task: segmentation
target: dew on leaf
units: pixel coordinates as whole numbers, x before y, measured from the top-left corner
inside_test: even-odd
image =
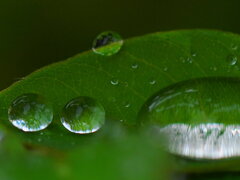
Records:
[[[61,121],[64,127],[73,133],[84,134],[92,133],[97,131],[104,125],[105,119],[105,111],[104,109],[98,102],[91,98],[87,97],[79,97],[72,100],[66,104],[62,111],[61,117]]]
[[[229,56],[228,56],[227,60],[229,64],[229,65],[233,66],[237,64],[238,59],[237,56],[231,55]]]
[[[186,62],[191,64],[193,61],[191,57],[188,57],[186,60]]]
[[[128,108],[132,105],[128,102],[125,102],[124,105],[125,108]]]
[[[168,67],[164,67],[163,70],[163,71],[167,72],[165,71],[168,71]]]
[[[109,82],[113,85],[114,85],[114,86],[119,84],[119,80],[117,79],[113,79]]]
[[[233,50],[237,50],[238,48],[239,47],[235,44],[231,44],[231,49]]]
[[[210,66],[210,70],[215,71],[217,71],[217,67],[215,66],[211,67]]]
[[[138,122],[142,127],[155,126],[157,127],[161,135],[166,138],[167,142],[166,148],[172,153],[191,158],[210,159],[216,159],[240,156],[240,125],[239,121],[240,113],[240,95],[239,91],[240,87],[240,79],[232,78],[206,78],[202,79],[198,79],[181,82],[163,89],[148,99],[140,111],[138,117]]]
[[[42,130],[44,129],[52,122],[53,118],[53,111],[51,107],[46,101],[44,98],[36,94],[24,94],[15,99],[12,103],[9,108],[8,114],[9,120],[14,126],[24,131],[28,132],[32,132]]]
[[[132,64],[131,68],[132,66],[132,69],[137,69],[138,68],[138,64]]]
[[[105,56],[110,56],[115,54],[119,52],[123,44],[123,42],[122,38],[118,33],[111,31],[107,31],[98,35],[94,41],[93,44],[92,50],[97,54],[99,54]]]
[[[156,80],[155,79],[151,79],[153,80],[150,80],[149,84],[151,85],[155,85],[156,84]]]
[[[196,57],[198,55],[195,53],[190,54],[193,56],[191,57]]]

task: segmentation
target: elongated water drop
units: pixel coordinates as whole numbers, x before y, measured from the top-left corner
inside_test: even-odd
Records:
[[[101,33],[97,36],[93,43],[93,47],[92,48],[95,53],[106,56],[110,56],[115,54],[119,52],[123,44],[123,41],[121,37],[118,33],[110,31],[109,31]]]
[[[88,97],[79,97],[75,99],[74,99],[67,103],[63,109],[61,119],[61,121],[64,127],[70,131],[76,133],[82,134],[86,134],[95,132],[100,129],[103,125],[105,121],[105,112],[103,107],[97,102],[93,99]]]
[[[215,159],[240,156],[240,83],[240,79],[230,78],[209,78],[207,79],[200,79],[182,82],[163,89],[149,99],[143,107],[139,114],[139,123],[143,126],[152,126],[157,127],[161,135],[165,136],[168,142],[167,147],[169,151],[176,154],[193,158]]]
[[[9,109],[8,116],[9,114],[9,121],[16,127],[24,131],[29,132],[38,131],[44,129],[52,122],[53,116],[53,111],[51,107],[46,101],[44,98],[36,94],[24,94],[15,99],[12,103]]]

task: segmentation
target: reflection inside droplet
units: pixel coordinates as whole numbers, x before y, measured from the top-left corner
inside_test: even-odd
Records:
[[[183,124],[171,124],[159,129],[160,133],[166,137],[168,143],[167,146],[168,150],[172,153],[189,157],[196,158],[215,159],[231,157],[238,156],[240,155],[240,125],[226,125],[219,123],[210,123],[195,125]]]

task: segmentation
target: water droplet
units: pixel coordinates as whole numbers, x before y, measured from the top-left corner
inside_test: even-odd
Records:
[[[240,126],[238,122],[240,114],[240,95],[238,92],[240,88],[240,79],[230,78],[206,78],[202,79],[195,79],[172,85],[161,90],[147,100],[139,113],[138,120],[139,124],[144,127],[153,126],[158,127],[161,137],[165,137],[168,143],[167,143],[166,148],[172,153],[192,158],[216,159],[240,156]]]
[[[53,111],[51,107],[44,99],[44,98],[36,94],[24,94],[15,99],[12,103],[9,109],[8,115],[9,117],[9,121],[16,127],[24,131],[29,132],[37,131],[45,129],[52,121],[53,117]]]
[[[137,69],[138,68],[138,64],[132,64],[131,68],[132,66],[132,69]]]
[[[61,119],[61,121],[64,127],[70,131],[76,133],[83,134],[92,133],[98,131],[103,125],[105,121],[105,112],[103,107],[93,99],[88,97],[81,97],[74,99],[67,103],[63,109]]]
[[[187,62],[191,64],[193,61],[191,57],[189,57],[186,59],[186,63]]]
[[[119,52],[123,44],[123,41],[121,37],[118,33],[110,31],[106,31],[108,32],[104,32],[98,35],[96,39],[94,40],[93,44],[93,48],[92,48],[95,53],[106,56],[110,56],[115,54]]]
[[[238,48],[239,47],[235,44],[231,44],[231,49],[233,50],[237,50]]]
[[[152,79],[149,83],[151,85],[155,85],[156,84],[156,80]]]
[[[168,67],[164,67],[163,70],[163,71],[167,72],[165,71],[168,71]]]
[[[231,66],[232,66],[236,65],[238,60],[237,56],[231,55],[228,57],[228,61]]]
[[[184,57],[181,57],[179,58],[182,63],[185,63],[186,61]]]
[[[119,84],[119,81],[117,79],[113,79],[110,81],[113,86],[114,84],[114,86]]]
[[[209,68],[213,71],[217,71],[217,67],[215,66]]]
[[[191,57],[196,57],[198,55],[195,53],[190,54],[193,56]]]
[[[127,108],[128,108],[132,105],[128,102],[126,102],[125,104],[124,102],[124,107]]]

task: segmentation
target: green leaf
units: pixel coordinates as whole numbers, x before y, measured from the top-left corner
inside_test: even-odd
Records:
[[[224,32],[204,30],[185,30],[151,34],[131,39],[125,41],[123,46],[119,53],[108,57],[99,55],[91,51],[83,53],[64,61],[43,68],[31,74],[0,93],[0,114],[1,124],[11,132],[18,135],[24,143],[40,146],[45,145],[57,149],[65,149],[69,150],[80,145],[86,144],[110,136],[104,130],[105,128],[94,134],[86,135],[79,135],[68,132],[60,123],[60,114],[65,104],[70,100],[79,96],[88,96],[98,101],[104,108],[106,112],[106,119],[109,121],[122,121],[127,125],[134,128],[137,123],[137,116],[139,111],[147,99],[155,93],[167,86],[183,81],[196,78],[215,77],[239,77],[240,73],[237,60],[240,58],[240,51],[236,50],[240,47],[240,36]],[[45,130],[41,132],[31,133],[25,133],[13,127],[8,120],[8,109],[12,101],[17,97],[26,93],[35,93],[44,96],[53,105],[55,117],[53,123]],[[119,82],[113,86],[112,81]]]
[[[43,96],[51,102],[54,108],[55,116],[54,123],[46,130],[46,134],[50,133],[52,141],[55,141],[60,132],[64,134],[70,134],[60,125],[59,115],[62,109],[67,102],[72,99],[79,96],[87,96],[95,99],[102,104],[106,111],[107,119],[122,120],[127,124],[132,125],[136,124],[136,118],[139,110],[145,101],[154,93],[167,86],[181,81],[195,78],[216,76],[233,77],[237,77],[240,73],[237,69],[229,66],[229,57],[232,56],[238,58],[239,54],[235,49],[240,46],[240,38],[236,35],[216,31],[198,30],[191,30],[189,31],[175,31],[171,32],[150,34],[145,36],[126,40],[122,49],[118,54],[109,57],[98,55],[91,51],[83,53],[65,61],[48,66],[33,73],[0,93],[0,117],[4,125],[11,126],[7,117],[8,108],[13,99],[24,93],[35,93]],[[110,84],[113,79],[118,80],[119,84],[115,85]],[[150,85],[153,80],[157,81],[154,85]],[[125,104],[129,103],[130,107],[126,109]],[[192,63],[188,62],[182,63],[190,59]],[[131,67],[137,64],[137,69]],[[78,140],[83,138],[77,136]]]

